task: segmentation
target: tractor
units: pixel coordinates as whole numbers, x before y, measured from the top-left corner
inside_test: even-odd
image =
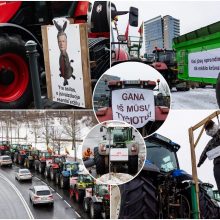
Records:
[[[83,172],[79,172],[78,174],[78,178],[74,178],[72,182],[70,184],[70,197],[73,197],[76,202],[78,203],[82,203],[84,198],[86,194],[86,189],[92,187],[94,183],[94,179],[87,173]]]
[[[109,81],[108,82],[108,88],[110,89],[109,100],[109,107],[106,107],[98,108],[95,106],[93,107],[98,110],[96,112],[97,119],[101,122],[109,120],[122,120],[138,128],[139,131],[144,137],[152,133],[158,129],[164,122],[169,112],[170,101],[169,96],[162,96],[160,92],[158,95],[154,95],[153,92],[158,82],[147,80],[129,80],[123,81],[115,80],[111,80]],[[155,110],[154,112],[155,116],[155,120],[147,120],[144,126],[143,127],[144,122],[139,128],[134,125],[136,121],[140,125],[144,115],[147,117],[148,112],[144,111],[140,111],[141,117],[137,118],[133,116],[133,120],[135,119],[135,122],[134,122],[130,120],[126,119],[120,118],[119,119],[113,118],[113,111],[112,104],[114,100],[112,94],[115,93],[116,95],[116,91],[127,91],[122,89],[129,89],[131,88],[136,89],[136,91],[142,92],[141,91],[150,93],[150,89],[152,91],[150,95],[152,99],[154,99],[153,103]],[[148,101],[145,102],[148,103]]]
[[[34,162],[37,156],[39,151],[37,150],[29,150],[31,151],[26,151],[26,157],[24,162],[24,166],[28,168],[28,169],[32,169],[30,168],[34,167]]]
[[[109,28],[110,20],[109,15],[110,3],[105,1],[97,1],[92,4],[87,1],[40,1],[36,2],[32,1],[2,1],[0,4],[0,12],[1,16],[0,21],[0,108],[9,109],[28,108],[33,101],[32,91],[31,76],[25,47],[25,43],[30,40],[36,41],[39,55],[38,64],[39,68],[39,77],[41,80],[41,86],[42,94],[46,94],[46,86],[44,61],[43,54],[41,30],[41,26],[53,24],[52,23],[53,18],[62,17],[68,18],[76,24],[79,23],[89,23],[89,28],[88,41],[91,67],[91,77],[94,82],[110,67],[110,45],[109,38],[110,32]]]
[[[25,159],[28,156],[25,154],[31,150],[32,146],[33,145],[20,145],[19,147],[14,154],[14,163],[18,163],[20,165],[24,165]]]
[[[44,173],[46,165],[47,164],[50,162],[52,162],[52,156],[50,152],[46,151],[38,151],[38,155],[37,153],[36,158],[34,161],[34,166],[35,170],[41,172],[39,173]]]
[[[144,167],[138,176],[131,181],[120,186],[121,199],[119,215],[119,218],[123,219],[133,218],[131,219],[140,218],[138,219],[147,218],[155,219],[158,218],[166,219],[171,218],[187,218],[189,219],[194,217],[195,211],[195,191],[191,190],[195,188],[192,176],[186,172],[180,169],[177,155],[180,145],[161,135],[156,133],[145,139],[147,150],[147,156]],[[220,218],[220,213],[219,204],[210,197],[208,192],[209,184],[203,183],[200,180],[199,185],[199,194],[200,218]]]
[[[71,182],[75,180],[78,176],[79,168],[79,163],[77,162],[64,162],[62,167],[63,169],[56,173],[56,178],[55,180],[57,185],[64,189],[69,189]]]
[[[50,178],[51,180],[55,180],[56,174],[60,170],[62,169],[64,161],[65,163],[66,161],[66,156],[62,155],[52,155],[52,161],[48,161],[48,163],[47,163],[45,168],[44,175],[46,178]]]
[[[133,175],[137,173],[138,169],[138,160],[139,146],[138,142],[134,140],[135,136],[133,135],[134,129],[129,125],[123,122],[109,121],[108,122],[104,122],[100,128],[100,132],[102,135],[103,139],[100,143],[99,146],[94,148],[94,160],[96,167],[96,173],[102,175],[109,172],[112,167],[114,171],[123,170],[127,165],[127,172]],[[125,155],[122,157],[115,157],[118,155]],[[109,166],[111,167],[109,170]]]
[[[97,184],[93,184],[95,185],[91,188],[86,189],[86,193],[83,202],[83,208],[85,212],[89,213],[91,218],[94,219],[99,219],[101,216],[103,219],[107,219],[110,218],[110,195],[108,185]]]
[[[0,144],[0,155],[10,155],[10,145],[9,141],[1,141]]]

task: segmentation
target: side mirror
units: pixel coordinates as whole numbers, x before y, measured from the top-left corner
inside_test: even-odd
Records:
[[[129,14],[129,25],[134,27],[138,27],[138,8],[132,7],[130,7]]]

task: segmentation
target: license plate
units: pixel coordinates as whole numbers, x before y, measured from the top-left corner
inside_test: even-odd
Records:
[[[111,148],[110,151],[110,161],[128,161],[128,148]]]

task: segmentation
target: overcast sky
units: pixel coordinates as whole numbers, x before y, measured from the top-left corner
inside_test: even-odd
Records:
[[[214,112],[216,110],[171,110],[166,120],[162,126],[161,126],[157,132],[158,133],[169,138],[176,143],[180,144],[182,146],[178,152],[178,157],[180,165],[180,168],[186,171],[191,174],[192,173],[191,164],[191,156],[189,140],[188,129],[196,124]],[[213,161],[206,160],[201,167],[197,169],[198,177],[204,182],[208,182],[213,184],[217,189],[213,173]],[[207,136],[205,132],[204,132],[196,148],[197,164],[203,150],[207,143],[212,137]],[[195,137],[194,140],[196,140],[200,130],[199,128],[195,133]],[[214,121],[218,124],[215,117]]]
[[[162,16],[169,15],[173,16],[175,18],[180,19],[180,34],[184,34],[207,25],[211,24],[215,22],[220,21],[219,11],[220,5],[220,1],[176,1],[152,1],[112,1],[116,6],[117,10],[129,10],[130,5],[139,9],[139,27],[142,21],[146,21],[160,15]],[[128,21],[128,15],[124,15],[119,17],[118,25],[120,33],[124,35]],[[140,28],[129,27],[129,35],[139,36],[138,29]]]

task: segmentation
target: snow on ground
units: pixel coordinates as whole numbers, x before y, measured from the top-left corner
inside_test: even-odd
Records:
[[[216,99],[215,89],[214,89],[211,87],[206,86],[206,88],[200,88],[190,89],[189,91],[183,92],[178,92],[173,90],[171,93],[171,108],[174,109],[179,109],[183,110],[190,109],[198,109],[202,110],[203,109],[219,109]]]
[[[126,183],[127,182],[134,178],[134,177],[128,174],[124,173],[111,173],[110,176],[110,180],[109,178],[109,174],[110,173],[102,175],[99,179],[98,177],[97,180],[106,184],[114,185]]]
[[[117,186],[111,186],[111,207],[110,212],[111,210],[110,217],[112,219],[118,219],[120,208],[121,199],[119,187]]]

